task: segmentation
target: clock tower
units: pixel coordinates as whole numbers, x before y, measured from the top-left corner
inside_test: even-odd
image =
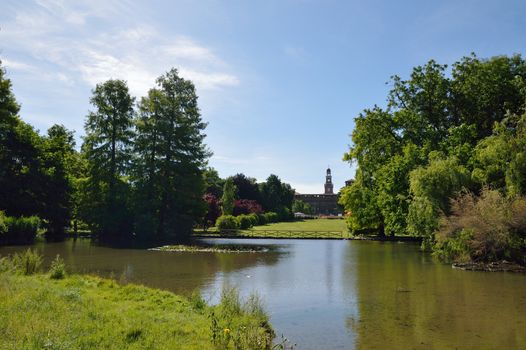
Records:
[[[326,172],[326,181],[324,186],[325,188],[325,194],[330,194],[330,195],[334,194],[333,191],[333,186],[332,179],[331,170],[329,167]]]

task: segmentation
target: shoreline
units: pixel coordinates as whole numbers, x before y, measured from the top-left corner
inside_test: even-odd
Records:
[[[492,262],[488,263],[476,262],[452,263],[452,268],[466,271],[497,272],[505,272],[522,273],[526,273],[526,267],[513,262],[502,260],[503,261]]]

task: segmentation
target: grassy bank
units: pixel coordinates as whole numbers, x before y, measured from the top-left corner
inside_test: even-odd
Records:
[[[51,273],[24,274],[39,271],[39,263],[27,270],[23,263],[14,269],[12,261],[4,258],[0,264],[0,349],[231,349],[266,349],[270,347],[273,333],[258,298],[253,296],[243,303],[235,289],[228,288],[223,291],[220,305],[210,307],[198,296],[187,299],[169,292],[132,284],[122,285],[113,280],[81,275],[63,276]]]
[[[286,222],[271,223],[265,225],[255,226],[250,229],[244,230],[237,230],[235,235],[242,237],[250,237],[261,238],[265,237],[282,238],[350,238],[344,219],[310,219],[304,220]],[[199,235],[210,235],[212,236],[220,234],[217,228],[211,228],[206,231],[198,230],[195,233]]]

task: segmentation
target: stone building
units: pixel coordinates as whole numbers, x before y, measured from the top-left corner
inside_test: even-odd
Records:
[[[312,207],[314,215],[336,215],[341,214],[341,210],[338,206],[338,194],[334,194],[334,187],[332,181],[332,177],[331,170],[329,167],[326,172],[326,178],[324,186],[324,194],[295,194],[295,199],[307,203]]]

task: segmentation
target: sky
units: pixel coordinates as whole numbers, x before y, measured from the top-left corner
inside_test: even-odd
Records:
[[[12,82],[15,95],[21,106],[20,116],[43,133],[54,123],[62,124],[76,132],[78,144],[82,142],[84,119],[90,109],[89,98],[95,85],[109,79],[126,79],[133,96],[139,98],[155,85],[155,79],[175,66],[183,77],[195,82],[203,120],[208,122],[206,142],[213,154],[209,162],[223,178],[240,172],[263,182],[272,172],[301,193],[322,193],[326,167],[331,166],[336,191],[354,176],[355,166],[342,161],[343,154],[348,150],[355,117],[362,111],[375,105],[385,106],[390,77],[396,74],[406,79],[414,66],[425,64],[430,59],[449,65],[472,52],[483,58],[499,55],[526,54],[526,1],[431,0],[427,1],[327,0],[203,1],[53,0],[1,0],[0,23],[0,59]]]

